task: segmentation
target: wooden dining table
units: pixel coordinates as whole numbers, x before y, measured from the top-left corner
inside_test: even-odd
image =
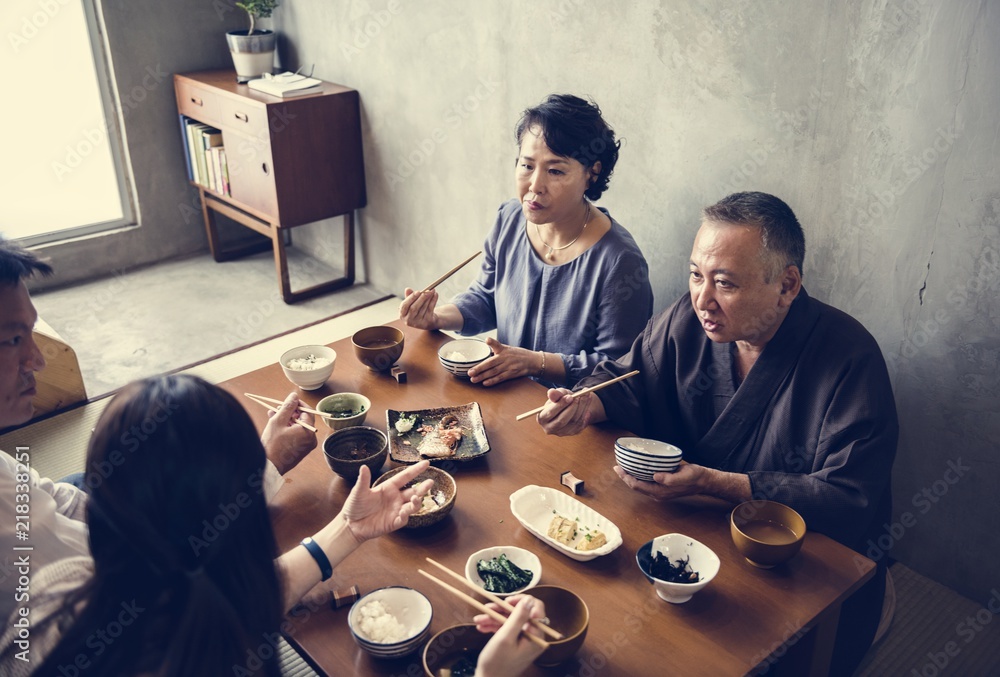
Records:
[[[362,593],[386,586],[409,586],[425,594],[433,606],[432,634],[454,625],[469,622],[476,610],[418,574],[428,556],[461,573],[470,554],[486,547],[511,544],[534,552],[542,562],[541,584],[560,585],[578,594],[590,608],[590,624],[584,645],[572,660],[556,668],[530,668],[529,675],[660,675],[827,674],[841,602],[874,575],[874,563],[824,535],[809,531],[797,556],[772,570],[753,567],[738,553],[730,536],[730,505],[698,499],[661,503],[628,488],[614,473],[613,441],[628,432],[603,423],[572,437],[548,437],[533,418],[516,422],[516,415],[544,403],[546,388],[524,377],[487,388],[452,376],[438,363],[437,350],[450,338],[443,334],[412,329],[395,322],[405,333],[405,348],[398,363],[407,373],[403,384],[387,373],[370,371],[355,358],[350,337],[330,344],[338,353],[333,374],[321,389],[299,394],[308,406],[325,396],[342,390],[366,395],[372,404],[364,424],[386,430],[386,410],[417,410],[479,402],[491,451],[476,460],[448,466],[458,484],[454,508],[442,522],[422,529],[402,529],[366,543],[337,567],[327,587],[344,590],[356,584]],[[565,470],[584,481],[583,491],[576,498],[618,526],[624,543],[609,554],[584,562],[572,560],[530,533],[511,513],[509,495],[528,484],[571,492],[559,482]],[[330,675],[422,675],[421,651],[397,660],[374,659],[353,641],[347,622],[349,606],[312,605],[292,611],[281,630],[320,672]],[[319,446],[285,476],[285,483],[273,500],[273,522],[280,549],[286,551],[317,531],[338,513],[351,487],[325,464],[321,441],[332,431],[319,421]],[[636,550],[657,535],[677,532],[701,541],[718,555],[722,565],[715,579],[685,604],[662,602],[636,564]],[[267,420],[267,411],[242,396],[247,392],[283,399],[291,388],[277,363],[220,384],[240,398],[260,429]]]

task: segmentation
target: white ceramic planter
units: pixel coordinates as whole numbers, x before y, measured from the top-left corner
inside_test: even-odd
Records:
[[[238,82],[246,82],[252,79],[260,78],[264,73],[271,73],[273,69],[276,35],[272,30],[256,30],[253,35],[246,35],[245,31],[231,31],[226,34],[228,44],[234,63]]]

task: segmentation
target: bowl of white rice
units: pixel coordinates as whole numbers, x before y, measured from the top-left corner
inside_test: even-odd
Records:
[[[467,379],[469,369],[484,361],[492,355],[492,351],[484,340],[473,338],[452,340],[442,345],[438,351],[439,361],[445,369],[457,377]]]
[[[430,602],[423,594],[411,588],[398,586],[377,589],[363,596],[352,606],[348,616],[348,622],[352,636],[360,647],[376,658],[395,658],[407,655],[418,649],[428,637],[433,614]]]
[[[306,345],[293,348],[284,352],[279,359],[279,363],[287,379],[303,390],[315,390],[323,386],[332,374],[337,355],[332,348],[322,345]]]

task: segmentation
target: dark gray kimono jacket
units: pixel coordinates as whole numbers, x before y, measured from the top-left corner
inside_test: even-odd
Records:
[[[753,498],[779,501],[799,511],[809,527],[863,553],[868,539],[876,540],[891,513],[890,474],[898,438],[897,414],[886,366],[877,343],[862,325],[848,315],[808,296],[803,289],[744,381],[737,389],[734,379],[732,344],[715,344],[706,337],[687,294],[649,322],[628,353],[618,360],[601,362],[592,375],[578,383],[578,389],[639,368],[641,374],[598,392],[610,421],[639,435],[669,442],[683,449],[685,461],[726,471],[749,474]]]

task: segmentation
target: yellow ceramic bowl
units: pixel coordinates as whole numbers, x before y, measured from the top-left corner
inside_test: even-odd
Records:
[[[804,519],[793,509],[781,503],[770,501],[752,500],[741,504],[734,509],[730,518],[732,538],[736,547],[749,563],[760,568],[769,568],[789,560],[800,550],[807,530]]]

